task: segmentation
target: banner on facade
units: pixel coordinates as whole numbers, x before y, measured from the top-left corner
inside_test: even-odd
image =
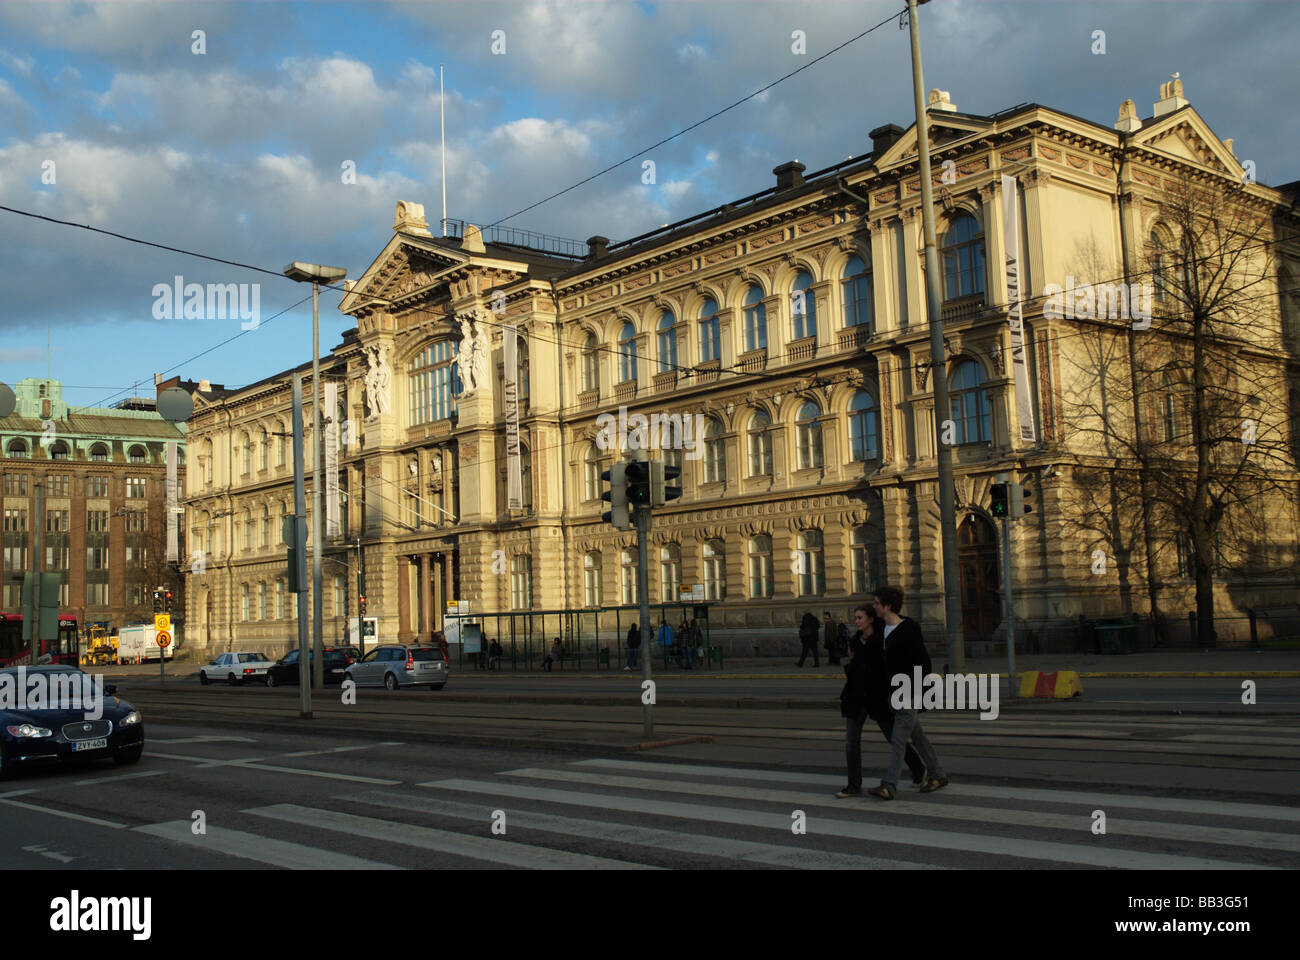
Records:
[[[177,476],[178,468],[178,443],[169,440],[166,444],[166,482],[165,487],[167,520],[166,525],[166,563],[179,563],[179,519],[180,509],[178,503]]]
[[[324,495],[325,499],[325,537],[332,538],[340,536],[339,485],[339,462],[338,383],[327,381],[324,385],[323,435],[324,451],[323,462],[325,477]]]
[[[517,328],[503,324],[503,367],[504,409],[506,421],[506,439],[508,498],[507,509],[517,510],[523,508],[518,407],[518,383]]]
[[[1018,197],[1018,181],[1013,177],[1002,175],[1001,180],[1003,212],[1005,263],[1008,304],[1011,363],[1016,391],[1019,437],[1022,442],[1032,443],[1037,440],[1024,339],[1019,262],[1020,223]]]

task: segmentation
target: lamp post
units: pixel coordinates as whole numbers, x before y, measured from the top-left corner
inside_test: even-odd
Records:
[[[322,566],[322,539],[321,436],[319,353],[319,286],[321,282],[330,283],[337,282],[346,277],[347,269],[294,261],[282,271],[287,277],[298,282],[311,282],[313,319],[312,337],[313,421],[312,453],[313,457],[312,575],[313,629],[313,651],[312,686],[318,688],[323,685],[323,651],[322,632],[323,606],[321,590]]]

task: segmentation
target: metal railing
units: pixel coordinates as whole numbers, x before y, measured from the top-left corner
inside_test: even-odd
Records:
[[[479,228],[484,242],[520,247],[570,259],[582,260],[587,257],[588,249],[586,242],[544,234],[518,228],[497,225]],[[455,219],[447,219],[442,221],[446,236],[463,239],[467,221]]]

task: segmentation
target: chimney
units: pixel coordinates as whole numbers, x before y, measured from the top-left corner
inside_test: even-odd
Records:
[[[777,178],[777,190],[782,191],[792,189],[803,185],[804,181],[802,174],[806,167],[798,161],[794,160],[780,165],[772,170]]]
[[[1116,130],[1127,133],[1131,133],[1141,128],[1142,124],[1137,115],[1135,104],[1132,99],[1127,99],[1120,105],[1118,119],[1114,126]]]
[[[1171,74],[1171,80],[1161,85],[1160,92],[1161,99],[1153,105],[1153,117],[1158,118],[1188,105],[1188,101],[1183,96],[1183,88],[1179,72]]]
[[[928,109],[946,112],[957,112],[955,105],[951,102],[949,92],[937,89],[933,89],[929,92],[928,103]]]
[[[873,158],[878,158],[891,148],[902,136],[905,130],[895,124],[886,124],[870,131],[870,137],[872,141],[872,152]]]
[[[587,239],[588,253],[585,259],[589,262],[603,259],[608,256],[608,252],[607,247],[609,242],[608,238],[601,236],[594,236]]]

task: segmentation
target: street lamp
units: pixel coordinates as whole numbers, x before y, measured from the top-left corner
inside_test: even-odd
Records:
[[[322,281],[328,284],[340,281],[346,276],[346,269],[296,261],[285,267],[283,273],[293,281],[312,283],[312,305],[313,313],[312,346],[313,408],[313,512],[312,525],[313,551],[312,576],[314,665],[312,687],[323,687],[323,646],[322,635],[323,605],[321,591],[322,542],[321,437],[319,354],[319,286]]]

